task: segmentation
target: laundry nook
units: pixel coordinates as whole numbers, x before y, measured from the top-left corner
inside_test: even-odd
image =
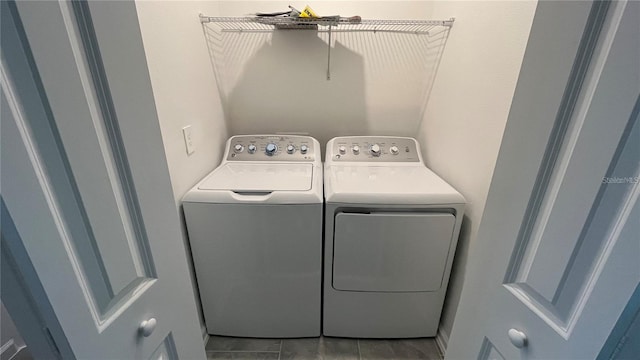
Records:
[[[253,1],[207,0],[34,1],[4,0],[0,2],[0,211],[1,253],[0,360],[64,359],[241,360],[437,360],[638,359],[640,339],[640,221],[640,1],[441,0],[397,1]]]

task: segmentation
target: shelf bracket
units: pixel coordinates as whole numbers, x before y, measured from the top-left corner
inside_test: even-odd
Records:
[[[330,65],[331,67],[331,52],[332,32],[332,27],[333,26],[329,25],[328,30],[328,49],[327,68],[327,80],[330,80],[331,78]]]

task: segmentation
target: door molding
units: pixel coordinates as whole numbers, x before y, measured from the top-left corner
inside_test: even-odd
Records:
[[[96,93],[96,106],[102,114],[100,118],[104,125],[105,132],[117,171],[117,175],[120,181],[122,191],[126,201],[128,214],[137,239],[137,243],[141,244],[139,253],[145,274],[150,277],[156,277],[154,264],[148,249],[149,240],[145,229],[135,187],[132,178],[130,165],[124,147],[122,135],[106,73],[100,52],[91,13],[87,2],[75,1],[69,4],[74,14],[78,34],[81,40],[82,49],[77,49],[85,58],[88,67],[87,71],[91,77]],[[70,29],[75,26],[69,22],[68,26]]]
[[[524,217],[517,241],[504,282],[514,282],[518,276],[519,267],[523,260],[534,228],[538,220],[542,205],[551,183],[553,171],[559,160],[563,143],[566,137],[569,126],[573,117],[581,90],[587,76],[587,71],[592,60],[599,36],[603,27],[610,3],[605,1],[594,1],[591,9],[568,82],[560,104],[560,108],[557,114],[543,158]]]
[[[36,358],[51,359],[75,359],[74,355],[51,306],[25,249],[11,217],[3,201],[0,196],[1,239],[0,243],[1,249],[1,285],[2,300],[24,340],[29,350]]]
[[[525,304],[561,336],[568,340],[591,291],[627,218],[637,196],[637,187],[623,200],[625,204],[614,222],[618,225],[606,237],[602,251],[597,255],[596,266],[589,270],[589,275],[585,279],[585,286],[575,294],[574,305],[564,311],[556,311],[560,296],[569,278],[574,264],[587,235],[586,227],[582,232],[569,259],[570,265],[564,269],[554,295],[550,298],[540,294],[537,290],[527,284],[527,280],[546,227],[550,221],[554,203],[562,190],[570,160],[585,124],[586,117],[604,69],[612,45],[626,7],[625,0],[614,3],[597,1],[593,3],[573,66],[536,179],[504,281],[504,287]],[[600,202],[595,200],[587,218],[593,217]],[[605,176],[611,177],[611,172],[616,162],[615,156]],[[605,190],[603,186],[598,192],[597,199],[602,197]],[[633,118],[626,123],[629,129],[633,122]],[[620,142],[621,146],[627,141],[624,137]]]
[[[64,358],[74,359],[75,357],[60,325],[14,223],[4,201],[4,197],[0,195],[1,216],[1,231],[2,299],[32,354],[38,358]],[[31,71],[33,63],[22,57],[22,52],[28,48],[21,22],[14,1],[2,1],[1,21],[2,45],[2,55],[0,59],[0,93],[11,109],[4,109],[12,112],[14,117],[24,117],[16,101],[20,90],[9,79],[9,62],[14,70],[23,77],[34,76]],[[3,160],[2,172],[6,170]],[[3,122],[13,120],[4,118]],[[9,47],[14,51],[6,51]]]

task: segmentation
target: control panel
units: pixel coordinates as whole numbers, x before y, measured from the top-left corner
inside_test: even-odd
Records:
[[[353,137],[341,137],[335,138],[327,156],[331,156],[332,161],[342,161],[355,162],[359,161],[374,162],[420,162],[416,140],[411,138],[401,137],[369,136],[355,136]]]
[[[314,161],[316,154],[313,138],[307,136],[285,135],[241,135],[232,137],[228,142],[227,157],[227,161]]]

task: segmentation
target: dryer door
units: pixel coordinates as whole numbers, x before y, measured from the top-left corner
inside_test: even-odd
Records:
[[[419,292],[436,291],[440,289],[451,243],[455,221],[454,215],[447,213],[340,213],[335,216],[333,274],[332,284],[336,290],[382,292]]]

